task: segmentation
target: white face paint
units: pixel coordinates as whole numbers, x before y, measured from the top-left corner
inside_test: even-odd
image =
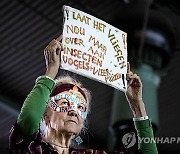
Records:
[[[72,90],[69,90],[69,94],[64,93],[60,93],[52,97],[50,97],[49,104],[49,106],[55,110],[55,111],[62,112],[68,112],[72,110],[76,111],[78,114],[80,116],[85,119],[87,116],[87,104],[85,99],[81,97],[79,97],[79,93],[81,94],[78,90],[76,86],[74,86]],[[63,99],[65,100],[63,106],[59,106],[56,102],[56,101],[60,100]]]

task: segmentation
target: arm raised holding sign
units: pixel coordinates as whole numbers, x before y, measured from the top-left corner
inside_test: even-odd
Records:
[[[140,139],[141,143],[137,143],[139,144],[139,150],[141,150],[143,154],[158,154],[156,144],[153,142],[149,143],[145,142],[143,144],[143,139],[146,138],[147,138],[152,141],[152,139],[154,139],[153,131],[152,127],[151,122],[148,118],[145,107],[145,105],[142,98],[142,83],[140,77],[136,74],[133,73],[130,69],[130,65],[128,62],[128,69],[127,74],[128,86],[127,90],[126,95],[127,100],[132,111],[134,116],[133,121],[134,119],[134,124],[137,131],[138,138]]]
[[[10,140],[10,151],[14,153],[35,153],[39,154],[44,152],[47,153],[70,153],[74,151],[77,153],[82,153],[82,151],[89,153],[103,153],[103,150],[91,150],[93,149],[82,150],[70,148],[71,141],[74,136],[79,134],[85,127],[85,121],[89,112],[89,106],[91,99],[91,94],[87,89],[83,87],[81,83],[70,77],[62,77],[56,80],[56,83],[54,80],[59,70],[61,61],[60,58],[62,47],[61,40],[62,42],[62,35],[56,39],[53,39],[47,46],[44,51],[44,55],[46,64],[46,72],[44,76],[38,77],[34,87],[24,102],[24,103],[16,123],[13,126],[10,132],[9,138]],[[129,81],[128,84],[128,90],[126,94],[129,103],[134,115],[135,121],[135,126],[137,130],[139,137],[153,137],[153,134],[150,122],[147,117],[143,101],[142,100],[142,85],[139,77],[131,72],[129,67],[127,76]],[[156,153],[156,148],[155,144],[150,144],[140,143],[140,149],[145,153]],[[82,138],[78,138],[78,145],[80,141],[81,143]],[[143,116],[146,119],[141,120]]]
[[[140,77],[136,74],[133,73],[130,69],[130,65],[128,62],[128,68],[127,75],[128,85],[126,95],[127,100],[129,103],[129,104],[134,116],[134,118],[142,117],[146,117],[147,116],[144,104],[142,97],[142,83]]]
[[[45,153],[56,153],[65,154],[70,153],[70,147],[71,141],[74,136],[78,134],[85,128],[84,123],[86,118],[89,111],[89,105],[91,98],[91,94],[87,89],[82,86],[82,84],[69,76],[66,76],[59,78],[55,81],[54,80],[59,70],[60,66],[60,57],[62,49],[62,35],[56,39],[53,39],[47,46],[44,51],[44,55],[46,64],[46,74],[37,78],[34,87],[29,94],[24,102],[23,106],[19,115],[17,121],[13,126],[9,134],[9,143],[10,153],[34,153],[38,154]]]

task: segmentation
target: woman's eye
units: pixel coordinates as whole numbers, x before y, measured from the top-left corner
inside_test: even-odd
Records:
[[[61,101],[61,105],[68,105],[68,102],[63,101],[62,103]]]
[[[87,111],[86,110],[86,107],[82,105],[78,105],[78,109],[83,112]]]

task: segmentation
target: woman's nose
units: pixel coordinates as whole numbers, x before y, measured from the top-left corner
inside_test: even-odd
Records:
[[[69,115],[77,117],[77,112],[73,110],[71,110],[68,112],[68,116]]]

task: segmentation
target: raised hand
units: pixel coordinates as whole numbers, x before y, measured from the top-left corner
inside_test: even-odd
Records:
[[[60,65],[60,60],[61,52],[63,48],[61,42],[62,44],[62,35],[60,35],[57,39],[53,39],[46,47],[44,50],[44,55],[46,63],[46,71],[45,75],[46,75],[52,78],[53,79],[55,78],[58,72]]]
[[[128,82],[128,86],[126,94],[128,101],[133,102],[143,101],[142,100],[142,83],[140,77],[136,74],[133,73],[130,69],[130,65],[128,62],[127,78]]]
[[[128,85],[126,95],[127,100],[129,103],[130,107],[133,112],[135,118],[136,117],[147,116],[146,113],[145,108],[142,97],[142,83],[140,77],[136,74],[133,73],[130,69],[130,65],[128,62],[128,66],[127,75]]]

